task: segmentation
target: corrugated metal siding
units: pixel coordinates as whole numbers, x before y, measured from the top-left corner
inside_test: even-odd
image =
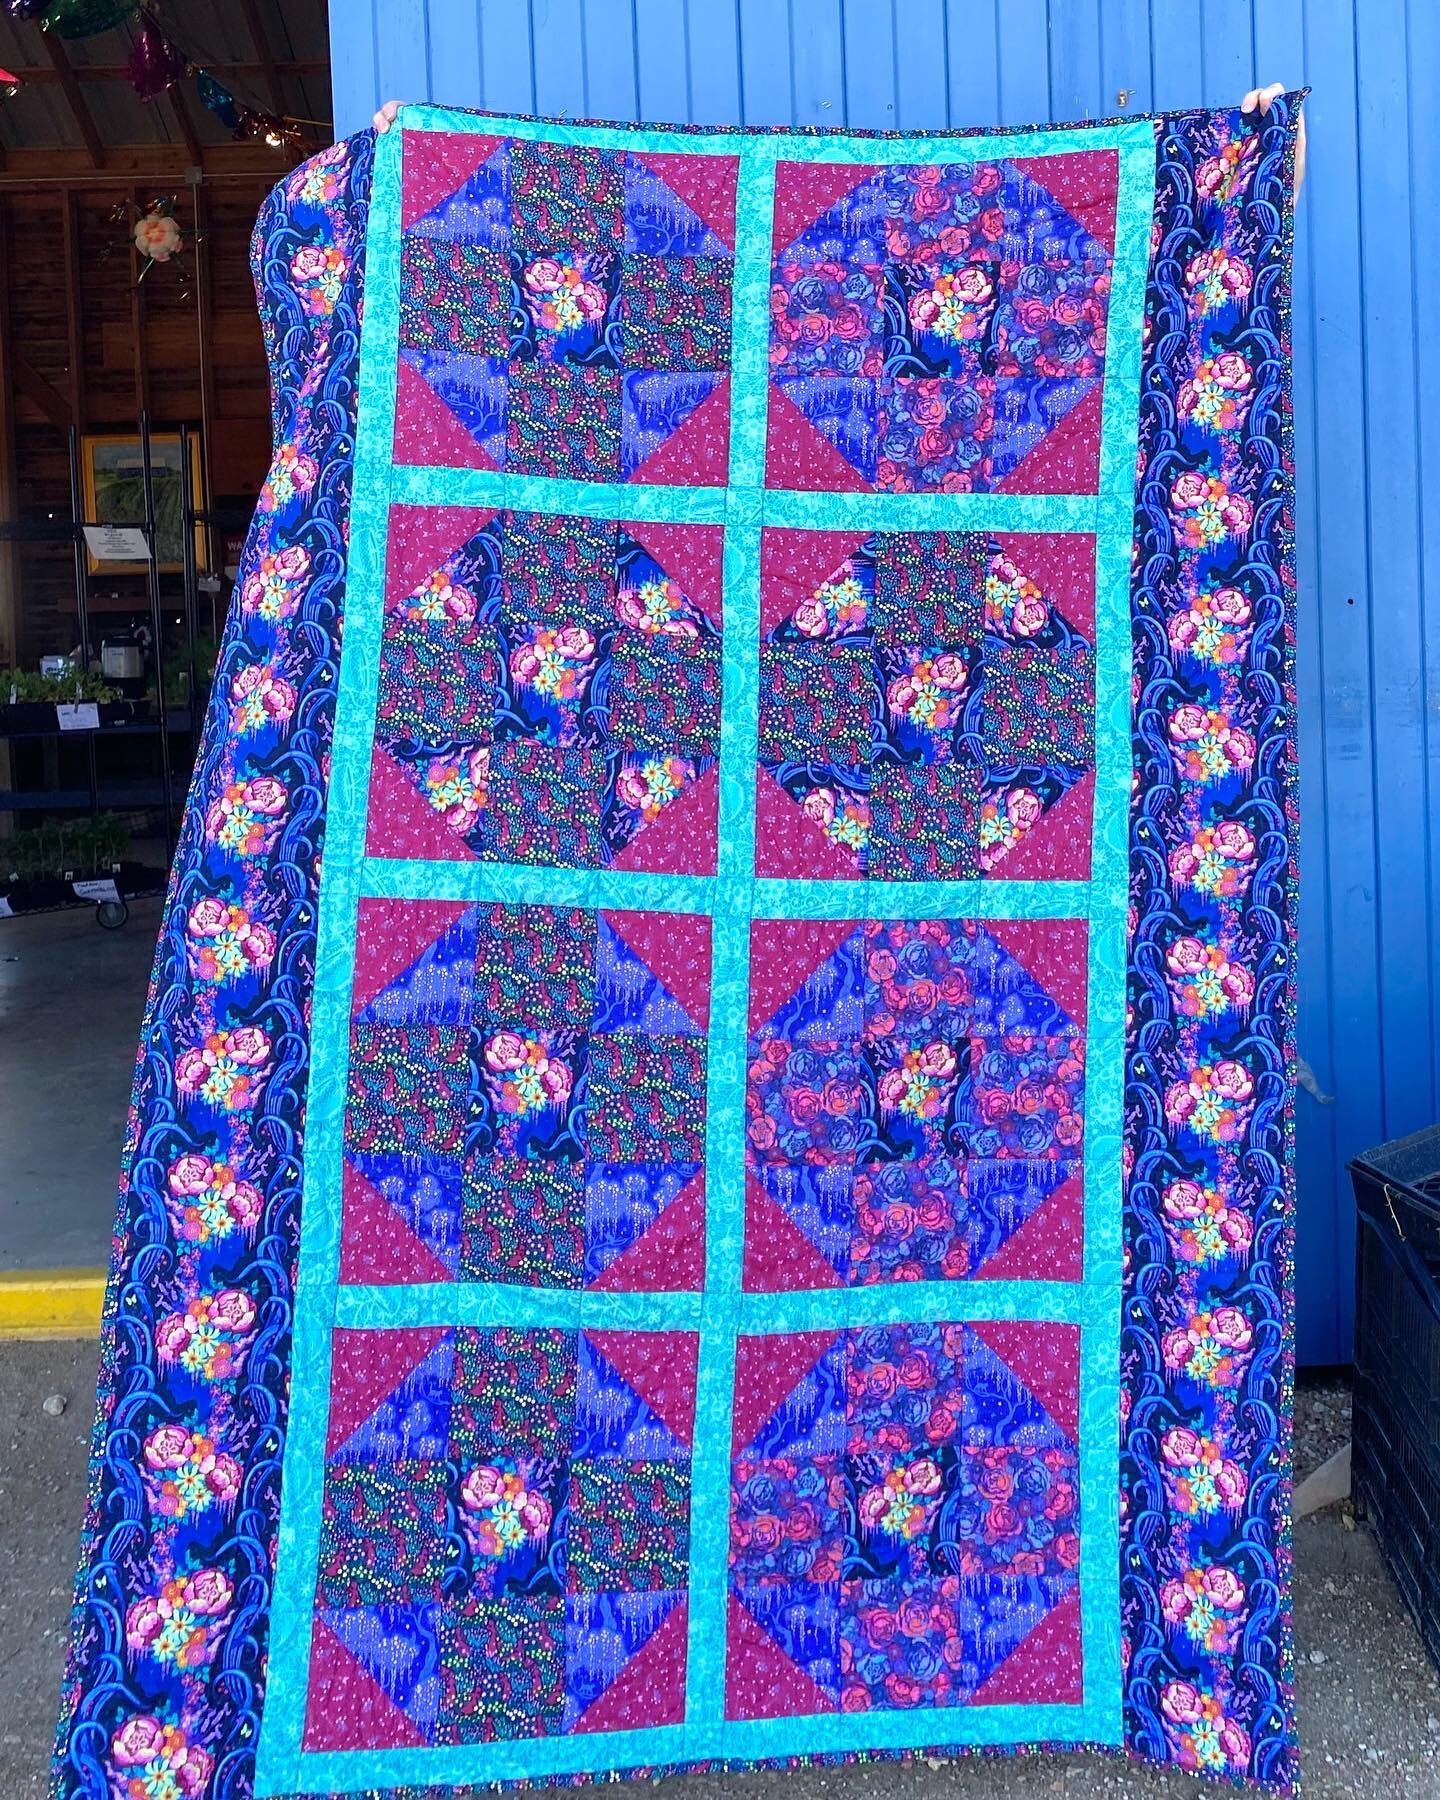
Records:
[[[1440,180],[1440,10],[1416,0],[1102,0],[733,0],[355,0],[331,7],[336,128],[360,127],[383,95],[581,117],[764,124],[794,122],[913,128],[1072,119],[1234,101],[1260,77],[1309,84],[1310,163],[1298,236],[1294,338],[1300,486],[1302,853],[1300,1050],[1313,1077],[1300,1095],[1299,1354],[1309,1364],[1349,1357],[1354,1229],[1344,1159],[1436,1118],[1436,939],[1440,862],[1431,852],[1440,818],[1439,630],[1427,570],[1440,569],[1440,509],[1422,504],[1425,471],[1440,479],[1438,337],[1418,330],[1424,297],[1440,292],[1440,234],[1422,231],[1412,197]]]

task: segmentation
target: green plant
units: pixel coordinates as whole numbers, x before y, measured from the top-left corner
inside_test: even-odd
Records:
[[[21,879],[62,878],[69,872],[79,878],[108,872],[115,863],[122,861],[129,844],[129,833],[114,816],[102,814],[91,819],[40,826],[18,831],[0,845],[0,867],[5,874]]]
[[[51,676],[24,669],[0,670],[0,704],[20,702],[48,702],[64,704],[78,701],[103,703],[121,699],[120,691],[105,682],[101,676],[84,671],[68,671],[62,676]]]
[[[219,644],[216,638],[207,634],[197,634],[193,648],[197,704],[203,706],[208,697],[219,655]],[[189,656],[183,647],[166,656],[164,664],[164,680],[167,703],[172,706],[185,704],[187,700],[191,666]],[[149,691],[153,700],[153,686]]]

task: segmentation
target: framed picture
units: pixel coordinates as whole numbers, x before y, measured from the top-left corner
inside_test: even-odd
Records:
[[[81,441],[81,465],[85,519],[96,524],[141,526],[145,523],[144,462],[140,435],[85,435]],[[151,433],[150,448],[159,569],[163,572],[179,572],[183,567],[182,515],[183,511],[182,442],[178,433]],[[99,560],[86,552],[90,573],[145,573],[145,562]],[[198,432],[189,437],[192,506],[201,502],[201,450]],[[205,568],[205,527],[195,525],[195,554],[198,569]]]

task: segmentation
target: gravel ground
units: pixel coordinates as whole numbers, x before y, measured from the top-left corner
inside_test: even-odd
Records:
[[[1334,1508],[1300,1522],[1295,1534],[1295,1600],[1303,1777],[1306,1800],[1440,1798],[1440,1684],[1392,1587],[1372,1539]],[[0,1800],[40,1800],[53,1729],[83,1490],[97,1348],[89,1342],[0,1344]],[[1217,1795],[1214,1785],[1094,1756],[1033,1756],[936,1764],[874,1764],[831,1770],[674,1779],[663,1786],[675,1800],[858,1800],[944,1800],[1003,1795],[1134,1796],[1155,1800]],[[1302,1476],[1342,1445],[1348,1436],[1349,1395],[1332,1381],[1303,1387],[1297,1399],[1297,1470]],[[67,1398],[64,1412],[48,1415],[42,1403],[56,1393]]]

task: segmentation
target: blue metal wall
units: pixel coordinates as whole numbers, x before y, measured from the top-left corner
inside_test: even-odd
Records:
[[[1417,182],[1432,207],[1440,174],[1440,9],[1422,0],[1151,0],[528,0],[331,0],[336,130],[361,127],[383,96],[580,117],[764,124],[791,122],[909,128],[1067,120],[1234,101],[1259,78],[1309,84],[1310,165],[1297,241],[1294,347],[1300,491],[1302,837],[1299,1350],[1309,1364],[1349,1358],[1354,1237],[1345,1158],[1436,1118],[1439,859],[1432,853],[1440,812],[1440,615],[1440,509],[1422,504],[1424,473],[1440,481],[1440,348],[1419,320],[1440,286],[1440,233],[1420,231]]]

